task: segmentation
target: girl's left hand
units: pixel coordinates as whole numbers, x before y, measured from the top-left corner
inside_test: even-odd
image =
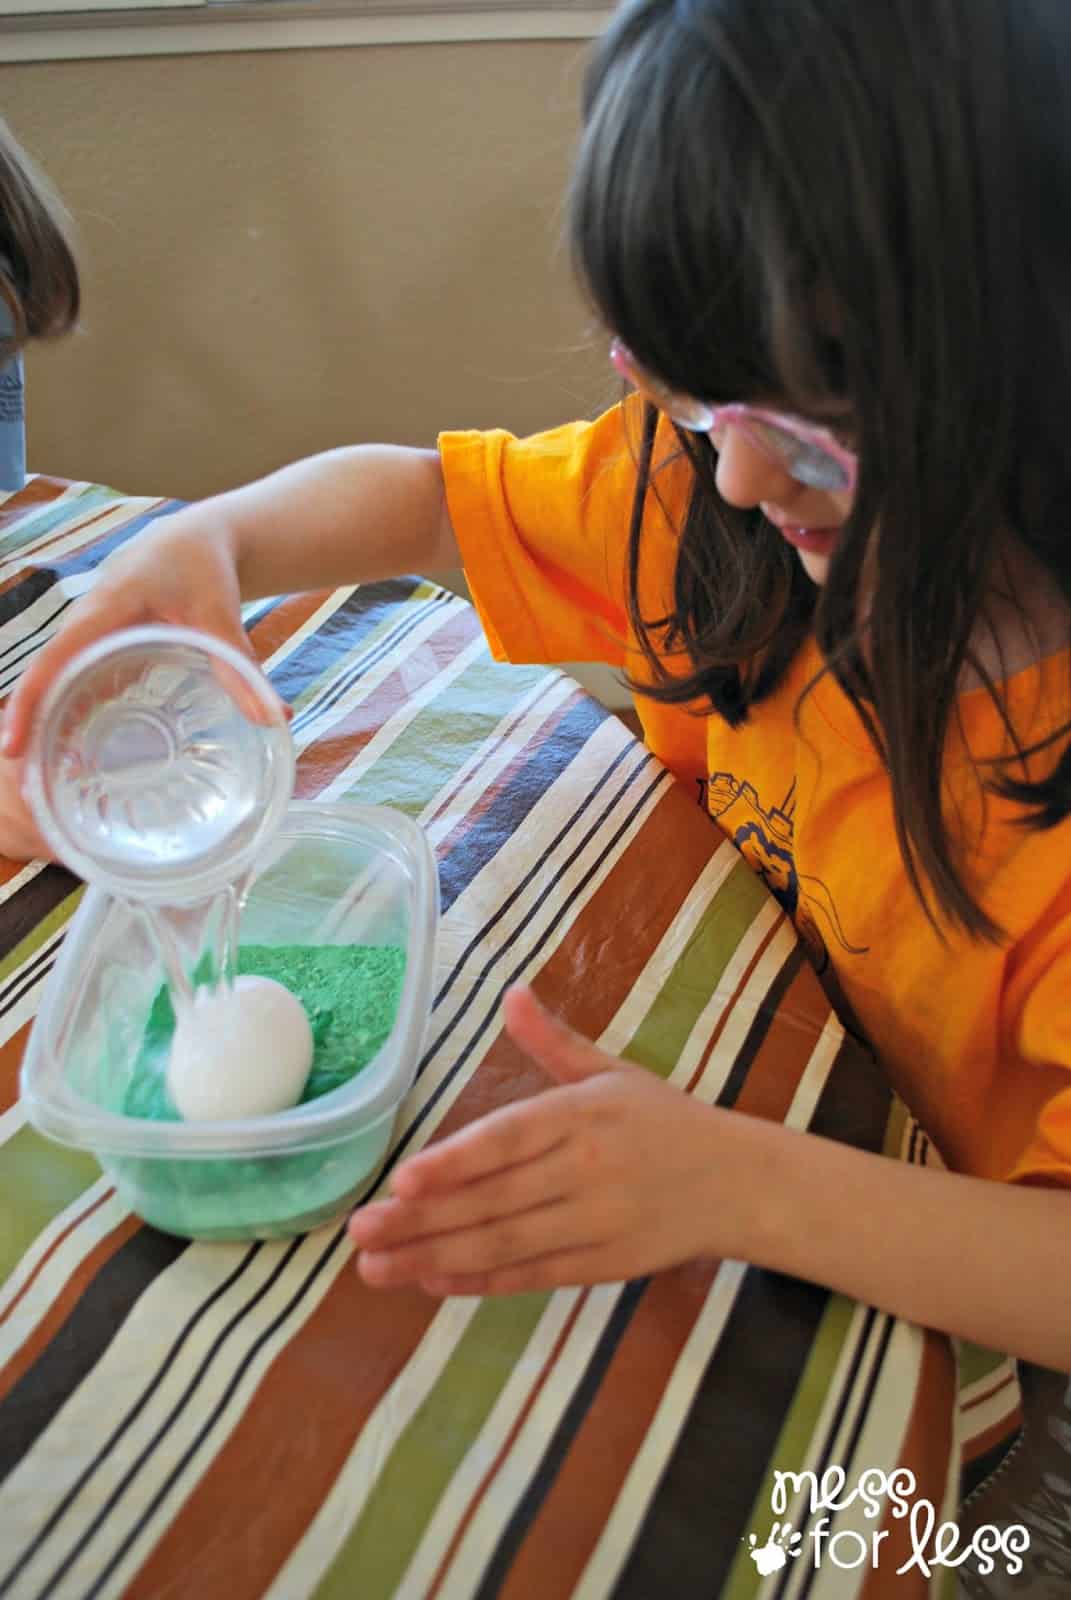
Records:
[[[398,1166],[388,1198],[356,1210],[349,1222],[349,1234],[360,1249],[358,1268],[367,1284],[386,1287],[418,1282],[433,1295],[505,1293],[627,1279],[703,1255],[742,1255],[747,1219],[755,1210],[755,1119],[701,1104],[641,1067],[608,1056],[548,1013],[528,988],[514,988],[504,999],[505,1024],[514,1041],[561,1086],[490,1114]]]

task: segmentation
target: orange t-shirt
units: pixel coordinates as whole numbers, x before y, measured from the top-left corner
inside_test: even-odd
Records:
[[[896,1086],[953,1170],[995,1178],[1071,1185],[1071,819],[1046,833],[1021,827],[1020,808],[990,796],[983,817],[961,740],[950,740],[944,780],[975,828],[968,868],[973,892],[1009,936],[999,947],[946,927],[946,943],[936,935],[910,887],[897,845],[888,780],[851,703],[828,673],[803,703],[799,729],[793,717],[801,692],[823,666],[816,642],[809,639],[778,689],[735,731],[717,714],[696,715],[636,697],[648,746],[685,782],[791,913],[818,966],[873,1045]],[[636,477],[635,448],[619,406],[592,423],[574,423],[522,441],[500,431],[443,434],[439,440],[448,504],[475,601],[495,656],[522,662],[596,661],[644,675],[626,611],[626,542]],[[645,616],[666,613],[690,472],[667,429],[655,445],[655,494],[647,494],[640,593]],[[1019,732],[1031,738],[1069,716],[1069,659],[1062,653],[1013,676],[1004,688]],[[1005,748],[1000,721],[984,690],[962,695],[959,714],[968,750],[993,755]]]

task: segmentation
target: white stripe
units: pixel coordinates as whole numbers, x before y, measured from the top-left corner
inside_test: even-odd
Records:
[[[809,1058],[784,1120],[784,1126],[802,1130],[809,1126],[844,1038],[844,1028],[831,1009],[827,1020]]]
[[[42,861],[30,861],[13,877],[6,883],[0,886],[0,906],[23,888],[43,871],[49,863]]]
[[[628,1556],[649,1503],[690,1410],[703,1375],[727,1321],[746,1270],[742,1263],[723,1261],[664,1390],[652,1421],[636,1454],[593,1553],[575,1587],[571,1600],[600,1600],[610,1592]]]

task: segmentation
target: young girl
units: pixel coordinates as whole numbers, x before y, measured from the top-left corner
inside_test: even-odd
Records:
[[[24,395],[21,348],[28,339],[59,335],[72,328],[79,310],[79,280],[64,211],[44,179],[0,119],[0,492],[20,490],[25,477]]]
[[[577,267],[607,328],[615,367],[638,392],[602,418],[521,442],[501,433],[444,434],[436,452],[374,446],[335,451],[178,514],[121,554],[16,689],[5,722],[7,754],[22,752],[40,694],[65,659],[105,631],[153,617],[203,627],[240,645],[239,598],[465,564],[494,650],[513,659],[600,659],[631,674],[649,745],[682,780],[700,781],[709,810],[791,911],[817,962],[941,1151],[950,1171],[921,1170],[694,1100],[567,1031],[522,987],[506,997],[505,1026],[557,1083],[547,1093],[489,1116],[398,1166],[389,1196],[351,1219],[365,1280],[383,1286],[421,1281],[432,1294],[505,1292],[636,1276],[697,1256],[731,1256],[811,1279],[901,1316],[1071,1371],[1071,452],[1071,223],[1063,197],[1071,183],[1071,10],[1036,0],[780,0],[627,0],[593,55],[570,205]]]
[[[29,339],[57,336],[71,329],[78,315],[80,290],[77,268],[62,207],[4,123],[0,119],[0,497],[23,488],[25,477],[25,416],[22,347]],[[0,812],[0,850],[9,855],[31,856],[45,849],[36,828],[16,798]],[[13,790],[13,771],[0,762],[0,797]]]

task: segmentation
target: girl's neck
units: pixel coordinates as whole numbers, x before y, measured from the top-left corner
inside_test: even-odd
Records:
[[[1004,680],[1067,648],[1071,639],[1071,607],[1048,573],[1016,538],[1009,536],[998,560],[989,600],[975,630],[973,645],[976,662],[965,663],[961,683],[962,693],[980,687],[985,682],[979,667],[996,683]]]

